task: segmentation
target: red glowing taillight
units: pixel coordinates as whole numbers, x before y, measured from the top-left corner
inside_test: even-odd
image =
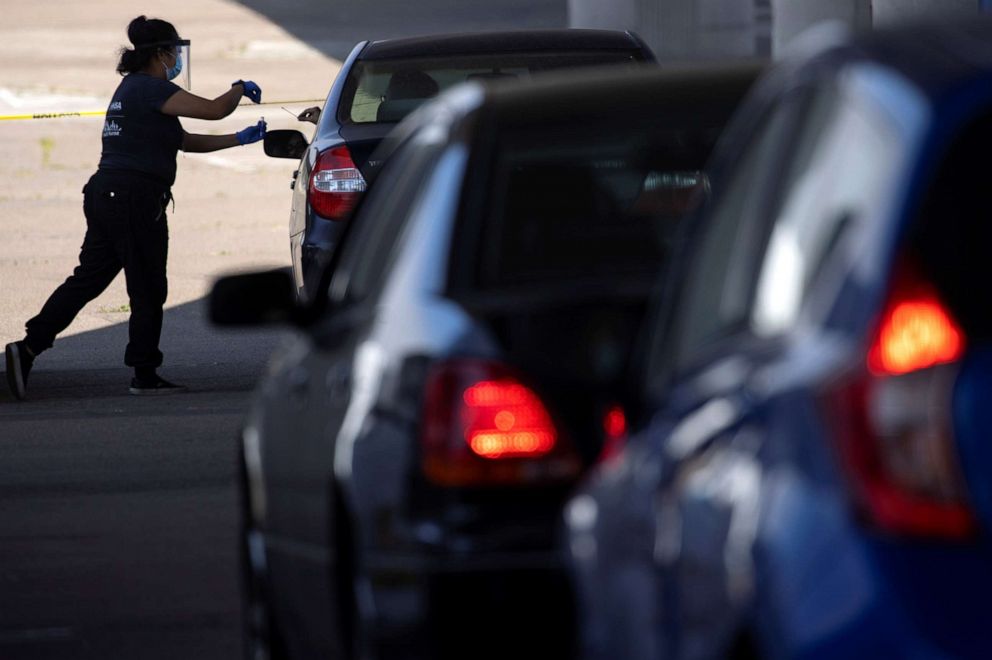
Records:
[[[466,440],[472,451],[483,458],[494,459],[518,457],[538,457],[547,454],[554,448],[557,437],[557,432],[544,405],[531,389],[513,380],[485,380],[470,386],[463,395],[463,420]]]
[[[840,454],[861,509],[870,523],[890,533],[959,538],[971,535],[976,526],[959,466],[953,432],[952,401],[958,361],[964,353],[965,336],[933,288],[914,271],[902,266],[898,271],[867,355],[866,372],[829,392],[832,421],[837,425]]]
[[[877,375],[898,375],[957,360],[963,352],[963,334],[933,293],[924,290],[895,301],[884,314],[876,340],[869,353],[868,362],[870,370]]]
[[[603,424],[605,437],[608,441],[617,441],[622,439],[626,436],[627,430],[627,424],[626,415],[622,407],[618,405],[614,405],[609,408],[604,416]]]
[[[579,474],[580,462],[569,441],[560,433],[540,396],[507,366],[485,360],[459,359],[436,364],[427,380],[422,435],[422,464],[425,475],[435,483],[448,486],[515,485],[536,484],[574,479]]]
[[[626,414],[622,406],[615,404],[607,408],[602,420],[603,446],[597,461],[603,462],[608,461],[618,455],[622,450],[626,442],[628,427]]]
[[[347,218],[367,186],[364,178],[354,162],[348,148],[342,145],[327,150],[319,155],[310,177],[308,192],[308,200],[314,212],[318,215],[331,220],[342,220]]]

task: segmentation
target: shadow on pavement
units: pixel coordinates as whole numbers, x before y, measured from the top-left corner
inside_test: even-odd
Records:
[[[423,0],[416,2],[405,0],[238,0],[241,4],[264,16],[315,49],[332,58],[343,60],[358,41],[452,32],[565,27],[567,23],[567,0]]]
[[[168,379],[189,386],[191,395],[208,392],[247,391],[254,387],[272,351],[286,335],[287,331],[278,328],[255,330],[223,330],[212,327],[207,320],[205,298],[165,309],[161,349],[166,356],[160,373]],[[122,361],[128,339],[128,315],[120,313],[121,321],[108,327],[58,338],[53,348],[40,356],[30,375],[28,385],[28,402],[36,402],[126,395],[132,372]],[[0,401],[10,402],[14,399],[7,387],[4,373]]]
[[[4,375],[0,392],[0,435],[6,456],[0,467],[0,561],[5,586],[0,604],[0,659],[9,660],[56,658],[208,659],[241,657],[237,558],[238,500],[235,486],[238,431],[248,406],[250,393],[284,331],[221,331],[208,324],[203,298],[165,310],[162,349],[166,357],[162,375],[191,387],[189,393],[162,397],[132,397],[127,390],[132,372],[122,362],[128,334],[127,313],[111,326],[58,339],[54,348],[40,357],[28,381],[28,401],[14,402]]]

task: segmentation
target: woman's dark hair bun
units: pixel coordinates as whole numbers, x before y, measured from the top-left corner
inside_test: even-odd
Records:
[[[148,18],[144,15],[140,15],[131,21],[128,26],[127,31],[128,38],[132,44],[136,46],[148,42],[148,39],[143,39],[145,31],[147,30]]]
[[[130,22],[127,29],[127,35],[134,48],[122,48],[120,52],[120,59],[116,69],[122,76],[144,69],[157,53],[160,47],[145,47],[151,44],[158,44],[178,40],[178,33],[173,25],[166,21],[154,18],[149,19],[144,15],[140,15]]]

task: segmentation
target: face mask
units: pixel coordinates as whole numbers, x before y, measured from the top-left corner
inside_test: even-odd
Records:
[[[171,81],[177,77],[181,73],[183,66],[183,61],[181,55],[176,55],[175,63],[171,68],[166,66],[166,73],[167,79]],[[162,66],[165,66],[164,61]]]

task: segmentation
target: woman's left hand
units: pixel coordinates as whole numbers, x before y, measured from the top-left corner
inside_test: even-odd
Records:
[[[260,141],[264,139],[267,127],[265,120],[261,119],[257,124],[247,127],[236,133],[237,139],[240,145],[248,144]]]

